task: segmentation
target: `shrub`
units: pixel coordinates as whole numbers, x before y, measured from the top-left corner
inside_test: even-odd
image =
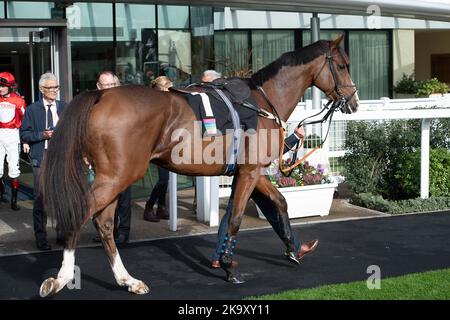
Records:
[[[432,133],[430,139],[430,146],[433,148],[444,148],[450,150],[450,138],[449,134],[450,130],[450,118],[446,118],[444,119],[436,119],[432,120],[431,125],[431,131]]]
[[[445,149],[430,149],[430,173],[429,177],[430,183],[430,195],[435,197],[444,196],[450,197],[450,152]],[[409,197],[417,197],[420,193],[420,150],[405,155],[402,162],[396,167],[395,177],[399,180],[401,187]]]
[[[390,212],[393,205],[393,203],[389,201],[384,199],[383,197],[379,195],[375,195],[371,193],[360,193],[362,194],[358,194],[351,198],[351,203],[360,206],[379,211],[384,212]]]
[[[418,85],[417,81],[415,80],[414,73],[408,76],[404,73],[403,73],[402,77],[396,84],[394,88],[395,93],[412,94],[416,94]]]
[[[448,92],[449,88],[448,88],[447,84],[440,82],[437,78],[433,78],[431,79],[423,80],[418,82],[418,84],[416,94],[417,97],[427,97],[431,94],[435,93],[439,93],[443,94]]]
[[[403,157],[405,153],[414,151],[420,144],[420,133],[418,121],[410,120],[409,121],[357,122],[350,122],[347,127],[345,147],[349,152],[343,157],[342,162],[344,168],[343,173],[352,190],[357,193],[370,192],[396,199],[404,197],[398,188],[398,184],[393,176],[394,168],[393,164],[398,163],[399,159]]]
[[[411,182],[411,178],[420,179],[420,174],[417,168],[412,172],[412,164],[408,170],[403,167],[408,163],[405,157],[420,149],[420,120],[399,120],[395,121],[349,122],[347,127],[345,147],[349,152],[342,158],[343,174],[353,192],[360,193],[369,192],[381,195],[387,199],[404,199],[418,195],[417,190],[413,192],[410,187],[413,183],[418,189],[420,185],[417,181]],[[450,132],[450,119],[437,119],[432,121],[430,145],[432,149],[444,148],[450,149],[450,142],[448,132]],[[440,160],[434,165],[434,156],[432,156],[431,163],[432,195],[436,196],[444,193],[435,189],[433,181],[437,181],[435,185],[445,192],[444,183],[450,184],[449,180],[441,175],[446,169],[437,164]],[[416,165],[420,166],[420,161],[416,161]]]
[[[380,196],[369,193],[361,193],[351,198],[350,202],[356,205],[379,211],[394,214],[417,212],[426,212],[450,209],[450,197],[433,197],[426,199],[417,198],[398,201],[393,201],[387,200]]]

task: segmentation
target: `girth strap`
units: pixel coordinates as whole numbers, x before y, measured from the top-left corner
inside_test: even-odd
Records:
[[[231,102],[224,93],[220,89],[214,88],[216,92],[222,99],[225,103],[230,113],[234,130],[233,131],[233,139],[230,147],[231,151],[225,168],[224,175],[233,175],[235,170],[236,170],[237,158],[240,149],[241,135],[242,131],[240,127],[240,121],[239,116],[237,112],[234,108]]]

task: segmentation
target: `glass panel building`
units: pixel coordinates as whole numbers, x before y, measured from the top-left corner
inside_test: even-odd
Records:
[[[158,75],[167,75],[178,85],[185,85],[198,80],[203,70],[215,68],[226,75],[249,75],[271,62],[283,53],[310,43],[310,31],[293,25],[293,28],[222,28],[217,21],[224,18],[224,10],[211,7],[165,5],[130,3],[111,3],[77,2],[70,6],[51,2],[0,1],[0,18],[5,19],[42,19],[65,18],[69,20],[68,33],[70,40],[72,95],[95,88],[96,75],[102,70],[112,70],[118,74],[122,84],[147,84]],[[360,89],[360,99],[374,99],[392,94],[392,30],[373,30],[325,29],[320,31],[322,39],[331,39],[340,33],[346,33],[345,48],[350,56],[352,74]],[[28,41],[27,37],[16,38],[11,42],[24,43]],[[0,43],[8,42],[7,36],[0,38]],[[74,15],[77,22],[71,23]]]
[[[98,72],[105,70],[115,71],[123,85],[135,84],[147,85],[159,75],[167,75],[178,86],[184,86],[199,80],[203,71],[207,69],[215,69],[227,76],[249,76],[275,59],[283,53],[308,45],[310,41],[310,13],[292,13],[239,10],[226,7],[166,5],[153,4],[149,1],[136,1],[132,3],[80,2],[73,3],[34,1],[0,1],[0,71],[9,70],[16,75],[20,92],[30,104],[40,95],[35,85],[40,73],[51,70],[60,78],[65,100],[69,100],[75,95],[86,90],[94,90]],[[430,53],[448,53],[443,46],[430,48],[424,44],[416,43],[435,28],[442,32],[433,36],[449,36],[450,24],[408,20],[382,17],[381,29],[368,29],[367,17],[326,15],[322,14],[320,39],[332,39],[341,33],[345,34],[344,46],[351,60],[350,68],[353,79],[358,86],[360,99],[376,99],[393,96],[393,85],[402,73],[412,73],[416,67],[418,77],[429,77],[433,68],[414,64],[414,52],[423,62]],[[150,168],[148,176],[137,184],[145,190],[156,180]],[[192,185],[191,178],[181,178],[180,186]],[[415,29],[421,29],[422,33],[415,37]],[[307,91],[303,99],[311,97]]]

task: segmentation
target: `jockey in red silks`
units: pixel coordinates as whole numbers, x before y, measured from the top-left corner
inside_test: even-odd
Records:
[[[11,199],[11,208],[14,210],[19,210],[17,203],[17,197],[19,185],[18,178],[20,174],[19,164],[20,150],[20,144],[19,129],[21,125],[24,114],[24,110],[26,106],[24,99],[14,91],[16,84],[14,76],[8,72],[1,72],[0,75],[0,195],[2,199],[5,191],[3,179],[5,154],[7,158],[9,172],[7,173],[11,179],[12,194]]]

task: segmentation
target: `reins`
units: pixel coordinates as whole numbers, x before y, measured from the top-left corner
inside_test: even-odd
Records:
[[[323,146],[328,136],[331,125],[329,125],[324,139],[315,147],[305,155],[296,161],[297,151],[304,145],[304,137],[300,137],[300,138],[293,148],[289,147],[284,141],[285,127],[285,122],[280,117],[275,107],[261,86],[256,86],[257,88],[272,110],[273,114],[271,114],[265,111],[266,115],[262,114],[263,109],[258,115],[275,120],[279,127],[280,133],[280,139],[279,143],[280,147],[279,154],[279,161],[278,166],[283,175],[288,177],[292,174],[292,170],[303,162],[316,151]],[[352,109],[347,105],[350,100],[357,91],[355,89],[352,94],[348,96],[344,96],[339,88],[348,87],[357,87],[354,85],[341,85],[333,62],[333,56],[330,49],[329,53],[327,54],[325,62],[312,82],[312,85],[328,63],[335,85],[332,91],[326,94],[329,100],[321,111],[300,121],[296,128],[298,128],[304,125],[309,125],[321,123],[328,121],[331,123],[334,112],[341,110],[342,111],[348,111],[352,114]],[[285,145],[291,152],[293,150],[292,165],[283,168],[282,158]],[[313,121],[305,122],[307,119],[315,117],[326,111],[324,110],[328,110],[322,119]],[[340,97],[335,101],[332,99],[331,94],[334,92]]]
[[[305,155],[296,161],[297,153],[298,150],[301,149],[304,143],[304,137],[300,138],[293,148],[291,148],[283,141],[280,148],[279,159],[279,168],[283,175],[288,177],[292,174],[292,170],[303,162],[309,157],[316,151],[323,146],[328,136],[330,128],[330,125],[329,125],[324,139],[321,142]],[[330,99],[328,102],[320,112],[312,116],[310,116],[300,121],[297,127],[301,127],[303,125],[308,125],[320,123],[323,123],[329,120],[331,124],[334,112],[338,111],[340,108],[338,104],[334,103],[321,120],[318,120],[304,123],[306,119],[317,116],[327,109],[331,102],[334,102]],[[289,151],[293,152],[292,165],[283,168],[282,163],[282,157],[285,144]],[[284,129],[283,131],[283,136],[284,138]]]

